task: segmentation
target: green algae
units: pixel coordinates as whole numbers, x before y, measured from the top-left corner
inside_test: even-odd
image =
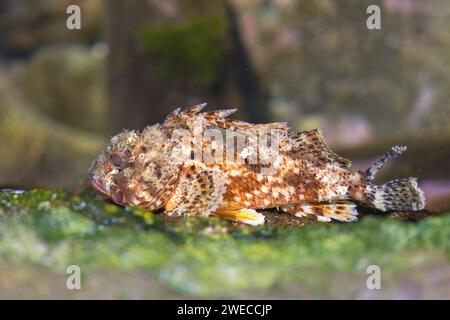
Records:
[[[278,295],[284,297],[293,285],[310,291],[314,295],[334,297],[354,297],[358,289],[350,285],[348,290],[339,290],[333,294],[333,288],[336,275],[358,278],[366,276],[366,267],[371,264],[379,265],[384,271],[385,277],[392,279],[399,275],[443,261],[446,266],[450,257],[450,215],[433,216],[417,222],[407,222],[385,217],[368,216],[355,223],[344,224],[338,223],[289,228],[280,228],[275,225],[255,227],[242,226],[215,218],[190,218],[171,221],[138,208],[123,208],[102,200],[71,194],[64,191],[33,190],[21,193],[0,193],[0,259],[14,264],[44,267],[57,273],[73,263],[79,265],[87,277],[99,270],[109,270],[133,272],[143,270],[156,277],[163,286],[177,295],[195,297],[246,297]]]

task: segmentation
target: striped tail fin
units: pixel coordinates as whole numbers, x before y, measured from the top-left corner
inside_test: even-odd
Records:
[[[383,211],[399,210],[404,211],[417,211],[425,209],[426,200],[423,191],[418,186],[416,178],[407,178],[405,179],[398,179],[390,181],[380,186],[378,186],[371,184],[367,187],[367,191],[370,204],[377,209]]]

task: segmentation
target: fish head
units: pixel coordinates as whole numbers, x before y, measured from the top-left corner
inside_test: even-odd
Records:
[[[89,170],[89,179],[94,187],[115,202],[121,205],[143,205],[151,202],[170,180],[177,176],[179,168],[183,162],[183,158],[172,152],[174,144],[161,125],[157,125],[146,127],[141,133],[133,131],[125,131],[113,137],[107,147],[102,151]]]
[[[99,191],[104,194],[115,202],[123,205],[129,203],[126,198],[125,186],[124,181],[129,172],[133,170],[135,159],[135,149],[139,143],[139,134],[134,131],[124,131],[111,138],[109,145],[105,148],[93,162],[88,173],[91,184]]]

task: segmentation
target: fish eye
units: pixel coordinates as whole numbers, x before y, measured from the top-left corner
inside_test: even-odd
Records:
[[[124,162],[122,158],[117,154],[112,154],[110,158],[111,161],[114,166],[121,168],[124,166]]]
[[[162,172],[161,168],[157,167],[156,169],[155,167],[155,175],[159,180],[162,176]]]

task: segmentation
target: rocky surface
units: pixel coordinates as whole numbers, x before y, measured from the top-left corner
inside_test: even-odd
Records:
[[[268,226],[249,227],[213,218],[168,219],[137,208],[123,208],[89,195],[80,196],[63,191],[33,190],[27,192],[4,190],[0,195],[0,298],[184,298],[374,298],[449,298],[450,268],[450,215],[429,213],[380,215],[368,214],[355,223],[312,224],[307,221],[294,219],[282,213],[267,212]],[[82,273],[82,290],[67,290],[66,285],[66,267],[74,264],[80,266]],[[368,265],[378,265],[381,270],[381,290],[369,290],[366,286]]]

